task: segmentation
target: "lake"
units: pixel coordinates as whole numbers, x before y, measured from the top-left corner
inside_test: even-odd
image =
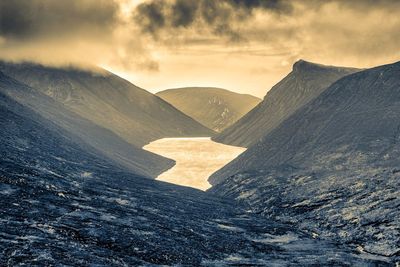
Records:
[[[231,161],[247,149],[246,148],[231,146],[215,142],[208,137],[200,137],[196,138],[165,138],[154,141],[142,148],[159,155],[172,159],[176,161],[176,165],[160,175],[155,179],[180,185],[192,187],[205,190],[212,186],[206,181],[210,175]]]

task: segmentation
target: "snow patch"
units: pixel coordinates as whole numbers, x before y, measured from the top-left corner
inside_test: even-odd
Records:
[[[236,232],[244,232],[245,230],[241,228],[232,226],[230,226],[222,224],[217,224],[218,227],[224,230]]]
[[[237,198],[236,196],[236,200],[240,200],[248,198],[256,193],[258,191],[255,189],[253,189],[251,190],[240,193],[240,194]]]
[[[93,173],[91,172],[83,172],[79,175],[83,178],[91,178],[93,175]]]
[[[121,205],[125,205],[129,204],[129,201],[124,199],[118,198],[114,200],[116,201],[114,202],[116,202]]]
[[[289,234],[274,236],[275,235],[265,234],[263,235],[268,237],[265,238],[255,239],[253,239],[254,242],[267,243],[267,244],[272,243],[283,243],[285,244],[293,242],[299,240],[298,236],[292,233],[287,233]]]

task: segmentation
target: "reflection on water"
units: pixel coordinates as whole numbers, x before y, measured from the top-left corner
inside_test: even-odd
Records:
[[[226,145],[214,142],[209,138],[165,138],[157,140],[143,147],[144,149],[171,159],[176,160],[176,165],[170,169],[158,176],[156,180],[160,180],[176,184],[193,187],[203,190],[207,189],[211,186],[207,181],[209,176],[235,158],[246,149],[245,148]]]

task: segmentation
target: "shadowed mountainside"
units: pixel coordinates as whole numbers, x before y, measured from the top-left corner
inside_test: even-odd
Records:
[[[288,222],[326,238],[333,238],[358,247],[360,251],[364,251],[393,258],[398,260],[400,255],[400,200],[399,196],[400,180],[399,164],[400,148],[400,62],[370,69],[346,76],[333,84],[318,97],[286,120],[261,140],[229,164],[215,173],[210,179],[211,183],[218,185],[210,190],[224,196],[229,196],[250,203],[253,208],[266,216]]]
[[[262,102],[238,121],[213,138],[214,142],[215,141],[237,146],[248,147],[257,142],[264,136],[268,134],[282,122],[302,107],[318,96],[331,84],[341,78],[347,75],[358,71],[358,69],[329,66],[322,65],[300,60],[293,65],[293,70],[281,81],[273,87],[267,94]]]
[[[215,131],[220,132],[235,122],[253,108],[261,101],[259,98],[246,94],[239,94],[224,89],[208,87],[189,87],[185,88],[169,89],[157,93],[156,95],[160,97],[202,124]]]
[[[202,136],[211,136],[213,132],[181,112],[165,101],[154,95],[105,70],[99,69],[88,71],[69,68],[54,68],[31,64],[13,64],[2,62],[0,66],[0,71],[9,76],[51,97],[72,111],[102,127],[106,128],[114,132],[126,141],[136,146],[141,147],[151,141],[165,137]]]
[[[67,109],[60,103],[34,89],[0,73],[0,91],[22,104],[34,110],[44,117],[61,127],[68,133],[74,136],[74,140],[85,146],[89,145],[93,149],[110,160],[138,174],[148,177],[156,177],[161,173],[174,165],[173,161],[145,151],[130,144],[108,129],[103,128]]]

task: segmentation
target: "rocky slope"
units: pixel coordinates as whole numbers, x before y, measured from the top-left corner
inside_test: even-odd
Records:
[[[0,74],[0,91],[27,107],[31,108],[53,123],[63,128],[65,133],[69,133],[73,137],[75,141],[81,143],[82,146],[89,146],[99,154],[116,163],[138,174],[148,177],[156,177],[161,173],[174,165],[173,161],[145,151],[130,144],[111,131],[97,125],[92,122],[65,108],[65,106],[46,95],[1,73]]]
[[[209,128],[217,132],[220,132],[231,125],[252,109],[261,101],[259,98],[246,94],[239,94],[224,89],[205,87],[190,87],[186,88],[169,89],[155,94],[168,102],[183,112]]]
[[[22,64],[0,63],[0,70],[5,74],[51,97],[60,103],[64,104],[66,108],[95,123],[114,132],[126,141],[139,147],[153,140],[165,137],[198,136],[211,136],[213,132],[178,110],[166,102],[150,93],[107,71],[100,69],[89,71],[67,68],[54,68],[31,64]]]
[[[293,223],[322,237],[340,240],[355,246],[360,250],[393,258],[398,260],[400,255],[400,173],[398,168],[400,152],[400,62],[370,69],[346,76],[333,84],[317,98],[302,108],[244,153],[211,177],[211,183],[218,184],[212,191],[224,196],[229,196],[250,202],[252,207],[266,216]]]
[[[339,247],[332,243],[316,239],[287,225],[271,221],[245,211],[243,207],[196,190],[158,182],[124,170],[99,157],[89,148],[77,142],[62,128],[0,92],[0,206],[0,266],[36,265],[41,266],[63,265],[82,266],[109,266],[166,265],[209,266],[242,265],[309,266],[313,264],[349,266],[361,266],[377,264],[388,265],[384,258],[373,258],[365,254],[355,254],[345,247]]]
[[[358,71],[357,69],[340,67],[326,66],[301,60],[293,64],[293,70],[281,81],[277,84],[268,92],[263,101],[252,110],[235,123],[218,135],[213,138],[215,141],[238,146],[248,147],[257,142],[264,136],[269,133],[282,122],[302,107],[318,96],[331,84],[341,78],[347,75]]]

